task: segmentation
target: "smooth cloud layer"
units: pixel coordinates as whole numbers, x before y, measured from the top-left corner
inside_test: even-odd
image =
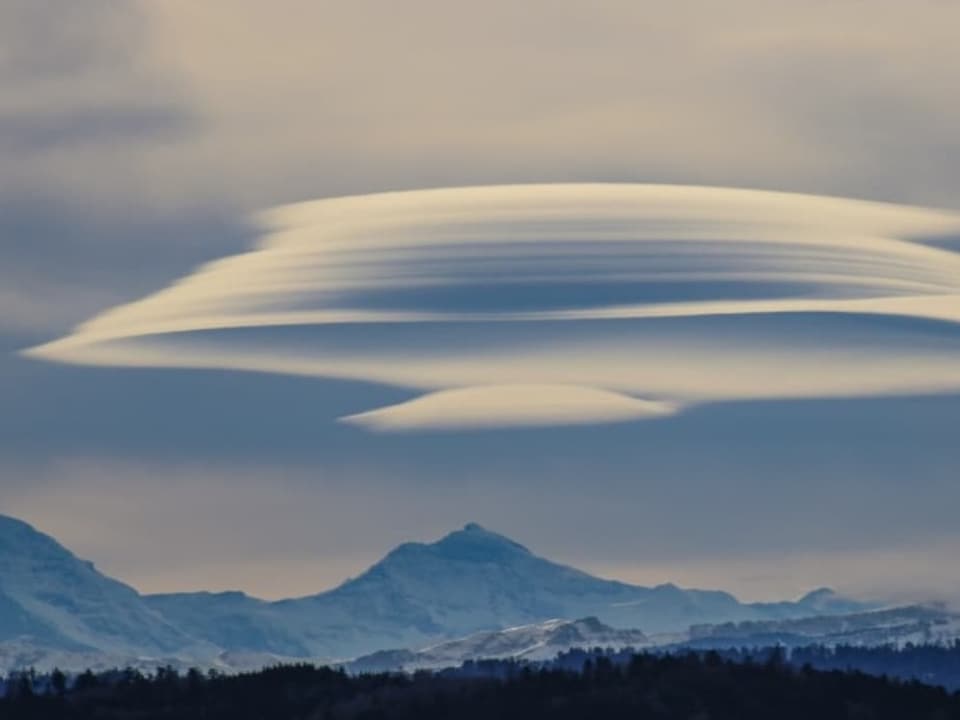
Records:
[[[647,417],[684,404],[720,400],[937,392],[960,388],[960,256],[933,241],[960,232],[960,215],[930,210],[832,198],[730,189],[655,185],[593,184],[476,187],[393,193],[322,200],[279,208],[262,215],[265,234],[257,249],[211,263],[153,296],[104,312],[61,339],[27,352],[48,359],[91,364],[229,368],[373,381],[439,393],[352,419],[380,430],[585,422]],[[526,388],[512,394],[503,385]]]
[[[548,425],[573,425],[657,418],[672,414],[676,410],[670,403],[645,401],[617,393],[591,388],[557,385],[508,385],[500,386],[473,387],[435,392],[400,404],[342,418],[343,421],[379,431],[388,431]]]
[[[412,0],[401,4],[367,0],[336,4],[281,0],[271,3],[169,0],[143,3],[156,60],[181,74],[205,127],[180,145],[156,144],[143,161],[164,192],[189,199],[213,193],[255,208],[290,199],[398,189],[511,182],[606,180],[734,185],[954,206],[960,177],[960,98],[956,90],[960,51],[953,29],[960,25],[960,4],[939,0],[875,0],[863,3],[676,0],[654,4],[623,0],[529,0],[523,3],[495,0],[473,4]]]

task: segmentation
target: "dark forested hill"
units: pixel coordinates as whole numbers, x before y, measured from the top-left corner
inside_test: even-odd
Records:
[[[195,671],[183,676],[167,671],[147,678],[134,671],[108,676],[83,675],[73,689],[65,689],[58,676],[41,693],[31,689],[28,676],[14,683],[8,696],[0,702],[0,716],[6,720],[102,719],[255,719],[390,720],[550,718],[645,718],[671,720],[950,720],[960,717],[960,696],[936,687],[856,673],[796,668],[781,663],[777,654],[764,663],[726,661],[714,652],[701,655],[668,656],[636,655],[623,665],[602,657],[592,659],[578,672],[555,669],[535,669],[509,662],[465,666],[459,670],[437,674],[349,676],[341,671],[304,665],[280,667],[240,676],[205,676]]]

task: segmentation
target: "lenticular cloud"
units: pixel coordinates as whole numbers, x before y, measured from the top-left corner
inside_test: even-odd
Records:
[[[960,236],[960,216],[933,210],[831,198],[730,189],[651,185],[597,184],[482,187],[392,193],[322,200],[278,208],[262,215],[263,239],[249,252],[208,263],[155,295],[103,312],[61,339],[26,352],[46,359],[89,364],[230,368],[380,382],[421,390],[421,398],[343,419],[376,430],[588,423],[663,417],[691,404],[726,400],[929,393],[960,390],[960,258],[943,239]]]

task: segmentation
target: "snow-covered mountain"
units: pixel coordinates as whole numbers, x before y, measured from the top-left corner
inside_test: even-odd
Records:
[[[672,650],[783,646],[787,647],[853,645],[872,646],[948,642],[960,637],[960,616],[940,606],[915,605],[846,615],[827,615],[787,620],[753,621],[694,626],[685,632],[649,636],[639,630],[617,629],[601,623],[596,617],[573,621],[555,620],[497,631],[483,632],[416,650],[400,649],[379,651],[356,659],[343,665],[349,672],[388,672],[457,667],[468,661],[506,659],[537,661],[551,660],[571,649],[645,649]]]
[[[941,605],[915,605],[842,615],[825,615],[777,621],[753,621],[712,625],[698,625],[691,627],[683,645],[698,648],[721,648],[745,646],[784,645],[788,647],[815,644],[832,646],[841,644],[871,646],[892,644],[949,642],[960,637],[960,616]]]
[[[269,602],[238,593],[187,593],[141,596],[135,590],[98,572],[91,564],[77,558],[51,538],[14,519],[0,516],[0,660],[5,666],[28,659],[59,658],[65,666],[93,664],[92,656],[106,661],[148,663],[166,659],[216,667],[248,667],[252,664],[295,658],[326,662],[353,658],[391,647],[421,648],[468,636],[524,626],[540,626],[549,619],[593,617],[612,628],[641,628],[645,633],[686,632],[689,625],[778,620],[865,609],[862,605],[821,589],[794,602],[745,604],[726,592],[682,589],[670,584],[647,588],[596,577],[538,556],[514,541],[472,523],[432,543],[401,544],[364,573],[327,592],[301,598]]]
[[[215,593],[207,592],[144,595],[145,602],[172,623],[186,632],[230,653],[249,653],[274,655],[280,657],[302,657],[325,658],[332,657],[321,647],[312,646],[304,640],[303,634],[308,628],[299,624],[300,618],[294,618],[284,611],[282,603],[272,603],[236,591]],[[308,625],[317,619],[304,618],[303,622]]]
[[[204,652],[204,644],[196,641],[150,607],[135,590],[98,572],[92,564],[79,559],[50,537],[13,518],[0,515],[0,643],[18,642],[22,645],[79,653],[104,653],[112,655],[154,656],[183,652]]]
[[[863,604],[841,599],[822,589],[795,602],[744,604],[726,592],[682,589],[670,584],[647,588],[596,577],[537,556],[518,543],[472,523],[432,543],[406,543],[394,549],[363,574],[330,591],[303,598],[266,603],[240,595],[183,594],[147,597],[150,605],[193,634],[232,651],[277,652],[327,658],[353,657],[388,647],[417,647],[478,632],[539,623],[552,618],[596,617],[613,627],[638,628],[651,633],[686,630],[691,624],[788,618],[820,614],[828,601],[847,611],[864,609]]]
[[[379,651],[347,663],[346,668],[351,672],[376,672],[455,667],[469,660],[484,659],[499,659],[550,660],[561,652],[575,647],[584,648],[598,647],[620,649],[630,647],[637,649],[653,645],[650,638],[640,630],[619,630],[603,624],[595,617],[576,620],[551,620],[541,623],[478,633],[462,638],[444,642],[417,651],[403,650],[391,650]]]

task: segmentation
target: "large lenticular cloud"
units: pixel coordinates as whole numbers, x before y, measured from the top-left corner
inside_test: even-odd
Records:
[[[81,325],[69,336],[27,352],[58,361],[95,364],[229,368],[382,382],[424,391],[414,400],[345,419],[380,430],[584,423],[659,417],[696,403],[741,399],[933,393],[960,389],[960,256],[939,240],[960,235],[960,216],[932,210],[830,198],[729,189],[648,185],[597,184],[484,187],[391,193],[323,200],[286,206],[263,214],[264,238],[252,251],[213,262],[152,296],[108,311]]]

